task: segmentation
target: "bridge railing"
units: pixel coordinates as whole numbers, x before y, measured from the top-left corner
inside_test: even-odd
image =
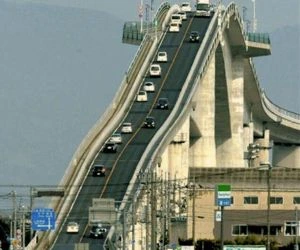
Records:
[[[300,123],[300,114],[290,111],[279,106],[273,103],[266,95],[264,90],[259,86],[259,82],[257,74],[253,61],[250,58],[250,66],[253,73],[254,78],[260,95],[262,104],[264,108],[265,108],[278,117],[284,118],[285,119],[293,123]]]
[[[263,43],[267,44],[271,44],[270,38],[268,33],[247,33],[246,36],[247,36],[247,40],[253,42]]]
[[[300,114],[299,114],[295,112],[290,111],[279,106],[273,103],[266,95],[264,90],[261,90],[261,92],[262,100],[265,106],[269,108],[268,109],[273,111],[273,113],[277,113],[279,115],[283,116],[287,119],[292,119],[290,118],[297,120],[299,124],[300,122]]]

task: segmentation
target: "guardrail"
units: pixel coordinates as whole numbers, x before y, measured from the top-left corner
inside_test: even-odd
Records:
[[[263,43],[267,44],[271,44],[269,34],[267,33],[247,33],[246,36],[247,36],[247,40],[253,42]]]

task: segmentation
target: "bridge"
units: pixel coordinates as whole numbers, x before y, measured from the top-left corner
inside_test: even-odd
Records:
[[[137,52],[110,106],[82,141],[74,155],[59,185],[65,187],[65,197],[52,200],[50,205],[57,213],[56,230],[37,234],[27,249],[76,249],[97,249],[101,246],[111,249],[125,248],[140,249],[144,245],[153,250],[159,238],[164,243],[172,230],[169,222],[181,220],[190,221],[189,216],[190,206],[195,207],[195,200],[187,205],[185,212],[173,210],[169,213],[172,201],[169,191],[174,183],[180,183],[181,187],[191,187],[189,191],[195,191],[197,173],[209,172],[215,174],[225,170],[237,171],[257,168],[263,165],[292,168],[300,168],[300,115],[286,110],[274,104],[260,88],[252,57],[271,55],[271,45],[267,36],[258,34],[246,34],[243,29],[243,24],[236,5],[219,6],[210,18],[199,18],[190,13],[183,23],[179,33],[168,33],[168,26],[171,15],[179,10],[179,6],[162,3],[155,16],[155,24],[139,34],[139,23],[131,23],[124,27],[123,42],[139,44]],[[102,151],[103,146],[113,132],[119,132],[124,122],[132,122],[133,134],[123,134],[123,143],[119,145],[116,153],[106,153]],[[155,79],[149,76],[150,63],[156,62],[157,51],[167,51],[168,62],[160,64],[162,68],[162,76]],[[92,239],[88,236],[91,223],[96,221],[100,214],[104,219],[100,221],[109,231],[104,239]],[[145,81],[152,81],[156,88],[154,93],[148,93],[148,102],[136,102],[135,97]],[[107,167],[106,177],[92,177],[92,169],[95,164],[101,164]],[[187,238],[196,238],[195,217],[191,223],[184,223]],[[66,224],[71,221],[77,221],[80,225],[78,234],[66,234]],[[169,109],[161,110],[156,108],[157,99],[165,96],[169,101]],[[200,31],[201,43],[190,43],[188,39],[192,30]],[[155,117],[156,127],[152,129],[142,127],[147,116]],[[180,186],[172,195],[184,198]],[[182,216],[170,217],[171,213],[182,213]],[[161,218],[158,224],[157,218]]]

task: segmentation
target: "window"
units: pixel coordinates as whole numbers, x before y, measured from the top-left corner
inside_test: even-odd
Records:
[[[248,226],[246,225],[232,225],[232,235],[247,235],[248,233]]]
[[[293,200],[293,204],[300,204],[300,197],[294,197]]]
[[[284,235],[287,236],[295,236],[297,231],[297,222],[295,221],[286,221],[285,224]],[[300,229],[299,231],[299,225],[300,225],[298,221],[298,235],[300,235],[299,233]]]
[[[258,204],[258,197],[256,196],[246,196],[248,197],[244,197],[244,204]]]
[[[270,197],[270,204],[283,204],[283,197]]]
[[[235,197],[231,196],[231,204],[234,204],[234,198]]]

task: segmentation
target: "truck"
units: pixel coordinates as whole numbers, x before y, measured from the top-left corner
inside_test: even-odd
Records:
[[[202,17],[210,17],[211,15],[211,7],[210,0],[197,0],[196,5],[196,9],[195,16]]]

